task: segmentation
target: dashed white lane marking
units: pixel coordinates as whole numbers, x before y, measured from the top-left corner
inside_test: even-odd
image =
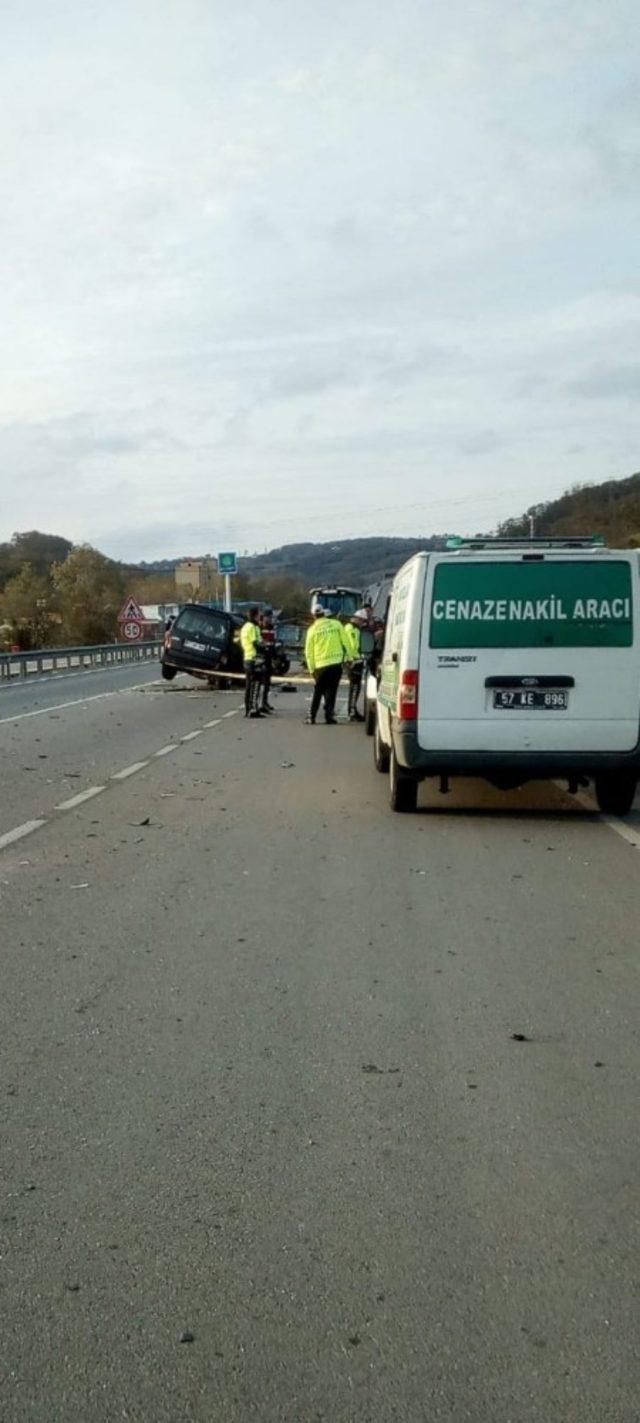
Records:
[[[45,824],[45,819],[33,819],[23,824],[0,836],[0,850],[20,840]]]
[[[67,800],[55,806],[55,811],[65,811],[73,809],[99,794],[105,790],[105,786],[101,785],[88,788]]]
[[[154,753],[154,757],[162,757],[177,751],[181,743],[190,741],[202,735],[203,731],[221,724],[224,719],[237,715],[241,708],[236,708],[215,719],[182,737],[180,742],[168,744]],[[31,820],[0,836],[0,851],[45,825],[46,818]],[[56,811],[63,812],[76,808],[106,790],[106,785],[90,787],[54,807]],[[147,759],[130,765],[111,775],[109,781],[123,781],[149,765],[151,760]],[[117,694],[115,691],[88,698],[84,698],[80,701],[63,704],[65,706],[76,705],[103,697]],[[5,719],[10,721],[22,719],[28,716],[43,714],[47,711],[63,709],[54,707],[35,712],[22,714],[18,717]],[[138,686],[119,690],[130,691],[151,685],[149,682],[136,685]]]
[[[150,762],[147,760],[134,763],[111,775],[110,779],[123,781],[147,766]]]
[[[14,723],[25,719],[54,713],[72,707],[87,704],[95,700],[124,695],[130,692],[155,685],[153,682],[144,682],[125,688],[119,688],[111,691],[77,699],[61,704],[57,704],[25,713],[18,713],[13,716],[1,718],[0,724]]]

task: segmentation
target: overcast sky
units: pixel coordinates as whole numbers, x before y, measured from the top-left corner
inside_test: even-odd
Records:
[[[0,302],[1,306],[0,538],[31,526],[94,544],[115,557],[144,558],[380,533],[475,532],[577,482],[623,477],[639,469],[640,299],[638,284],[639,27],[634,0],[247,0],[14,0],[5,0],[1,22]]]

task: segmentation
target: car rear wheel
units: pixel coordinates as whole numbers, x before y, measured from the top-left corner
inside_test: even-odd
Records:
[[[164,679],[170,681],[174,679],[177,674],[177,669],[163,663],[161,667],[161,674]]]
[[[396,812],[405,813],[415,812],[417,805],[418,782],[413,778],[401,776],[395,752],[392,746],[390,753],[389,772],[389,789],[391,809]]]
[[[374,763],[377,771],[385,775],[389,769],[389,749],[382,740],[377,715],[376,716],[374,730]]]
[[[636,794],[637,780],[624,773],[610,773],[595,777],[595,790],[598,807],[602,813],[620,816],[625,816],[630,812]]]
[[[365,707],[365,734],[370,737],[374,735],[376,718],[376,704],[367,699]]]

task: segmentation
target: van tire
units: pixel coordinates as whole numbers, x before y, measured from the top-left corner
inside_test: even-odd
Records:
[[[367,700],[365,708],[365,732],[367,736],[372,737],[375,731],[376,715],[376,704]]]
[[[595,791],[597,803],[600,811],[604,813],[619,816],[625,816],[630,812],[636,794],[637,780],[624,772],[618,773],[613,772],[603,774],[595,777]]]
[[[386,774],[389,770],[389,763],[390,753],[389,749],[382,740],[379,725],[378,719],[376,714],[374,729],[374,742],[373,751],[376,770],[382,774]]]
[[[170,681],[174,679],[177,674],[177,669],[166,664],[162,663],[161,668],[161,674],[164,679]]]
[[[415,778],[400,776],[395,750],[391,747],[389,770],[389,785],[390,805],[393,812],[406,813],[416,812],[417,805],[418,783]]]

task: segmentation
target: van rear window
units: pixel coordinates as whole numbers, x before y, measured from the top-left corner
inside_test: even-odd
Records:
[[[434,648],[471,647],[631,647],[633,640],[633,607],[630,563],[626,561],[551,560],[535,563],[517,561],[485,562],[443,562],[436,565],[433,584],[430,624],[430,646]]]

